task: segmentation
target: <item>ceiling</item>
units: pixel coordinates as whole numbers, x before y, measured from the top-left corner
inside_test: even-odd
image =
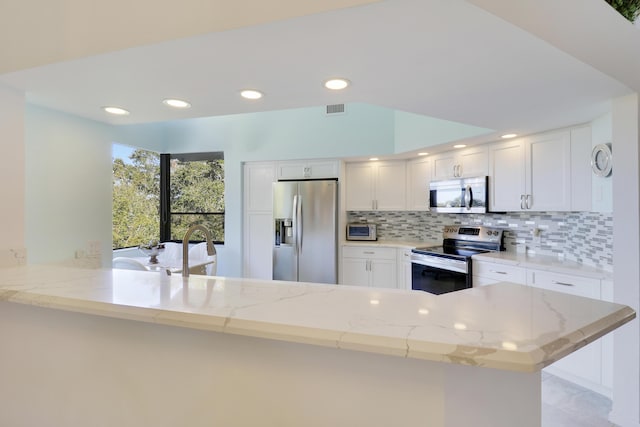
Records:
[[[44,65],[21,69],[18,61],[0,76],[0,83],[25,92],[29,102],[106,123],[129,124],[359,102],[492,129],[498,132],[528,133],[588,121],[609,110],[609,99],[633,92],[640,72],[619,76],[597,53],[611,50],[607,43],[586,50],[579,42],[562,43],[585,29],[576,29],[573,34],[549,34],[548,16],[532,14],[525,6],[534,5],[543,10],[555,3],[548,0],[520,0],[521,9],[502,8],[498,0],[389,0],[376,2],[335,0],[323,11],[304,9],[266,15],[264,9],[256,11],[257,17],[211,28],[201,26],[161,37],[132,38],[130,47],[98,45],[43,58]],[[604,25],[619,25],[640,41],[640,33],[599,0],[586,1],[600,16],[587,16],[584,24],[599,25],[604,13]],[[330,92],[321,85],[324,80],[333,76],[347,77],[353,84],[343,92]],[[192,109],[177,111],[160,103],[171,96],[192,102]],[[262,100],[248,101],[238,97],[242,88],[256,88],[266,93]],[[107,104],[130,109],[130,116],[111,117],[100,109]],[[90,22],[79,28],[88,39],[92,36]],[[37,63],[37,58],[28,57],[27,64]],[[586,0],[564,0],[579,3],[583,7]]]

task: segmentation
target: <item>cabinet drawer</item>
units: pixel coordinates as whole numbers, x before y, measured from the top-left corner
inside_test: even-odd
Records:
[[[573,295],[591,298],[600,299],[600,280],[539,270],[530,270],[528,272],[527,283],[532,286]]]
[[[389,247],[372,247],[368,246],[364,247],[356,246],[343,246],[343,257],[355,258],[378,259],[387,259],[395,261],[396,257],[396,249]]]
[[[489,263],[478,261],[473,261],[472,267],[473,275],[497,281],[505,281],[520,284],[526,284],[526,270],[520,267],[502,264]]]

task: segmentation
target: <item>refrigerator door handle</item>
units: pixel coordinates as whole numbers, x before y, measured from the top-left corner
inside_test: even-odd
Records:
[[[298,195],[293,195],[293,200],[292,224],[294,237],[293,244],[294,248],[294,252],[297,256],[298,254],[298,218],[297,214],[298,210]]]
[[[301,194],[298,197],[297,209],[298,209],[297,213],[298,225],[297,235],[298,243],[298,253],[302,252],[303,246],[303,230],[304,228],[302,210],[303,212],[303,200]]]

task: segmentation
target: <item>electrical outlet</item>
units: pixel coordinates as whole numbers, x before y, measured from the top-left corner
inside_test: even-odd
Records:
[[[89,241],[88,244],[88,250],[89,256],[100,256],[102,252],[101,247],[101,242],[99,241]]]

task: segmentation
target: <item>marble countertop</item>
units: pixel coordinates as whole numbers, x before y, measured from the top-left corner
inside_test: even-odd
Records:
[[[473,255],[474,260],[498,263],[554,272],[592,278],[602,280],[613,280],[613,273],[605,270],[556,257],[545,255],[536,255],[528,253],[518,253],[503,251]]]
[[[634,318],[635,312],[626,306],[506,283],[474,288],[438,296],[417,291],[255,280],[192,275],[188,278],[131,270],[94,270],[47,266],[23,266],[0,269],[0,300],[75,312],[160,324],[404,357],[525,372],[535,372]]]
[[[399,248],[412,249],[418,247],[438,246],[442,244],[442,240],[424,241],[403,241],[389,240],[367,241],[358,241],[352,240],[348,241],[346,240],[342,242],[342,245],[353,246],[373,246],[394,247]]]

